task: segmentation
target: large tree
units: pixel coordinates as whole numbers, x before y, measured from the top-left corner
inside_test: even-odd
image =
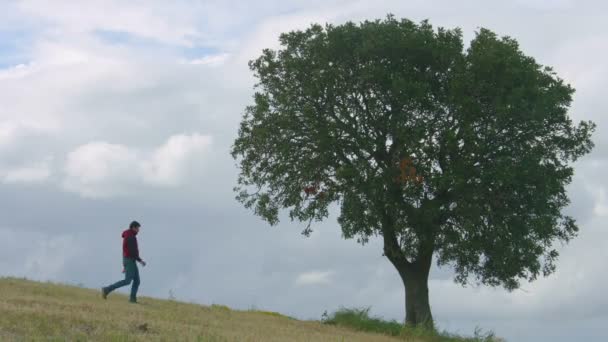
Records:
[[[552,71],[521,52],[516,41],[481,28],[465,50],[460,29],[434,29],[426,20],[419,24],[389,16],[383,20],[337,25],[314,25],[304,31],[295,31],[280,35],[280,50],[267,50],[249,65],[258,80],[253,105],[247,107],[231,152],[240,166],[236,198],[272,225],[277,224],[280,210],[288,208],[290,219],[307,222],[305,234],[311,233],[311,223],[328,217],[330,203],[340,204],[339,222],[344,236],[365,243],[371,236],[382,236],[385,255],[397,270],[405,286],[406,324],[433,325],[428,296],[428,277],[434,256],[439,265],[453,265],[458,283],[473,282],[515,290],[523,279],[529,281],[554,272],[557,255],[555,242],[568,242],[579,231],[574,219],[561,212],[569,203],[565,188],[574,174],[570,164],[592,149],[593,122],[574,124],[567,114],[574,90]]]

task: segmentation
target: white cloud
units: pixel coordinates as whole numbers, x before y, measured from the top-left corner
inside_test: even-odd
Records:
[[[602,32],[601,31],[591,33],[584,38],[576,37],[567,40],[555,50],[551,57],[551,61],[561,77],[563,77],[575,87],[578,93],[590,97],[602,92],[608,73],[608,67],[605,62],[608,57],[608,47],[603,44],[608,38],[608,32]],[[581,51],[593,51],[593,53],[581,53]]]
[[[12,143],[16,138],[17,132],[16,133],[17,130],[14,124],[10,122],[0,122],[0,149]]]
[[[312,271],[304,273],[298,275],[295,281],[296,285],[304,286],[311,285],[326,285],[332,282],[333,271]]]
[[[51,175],[51,171],[49,163],[51,159],[46,160],[29,166],[24,166],[12,169],[5,171],[2,180],[5,183],[11,184],[12,183],[41,183],[49,179]],[[2,175],[1,171],[0,175]]]
[[[188,61],[188,63],[196,65],[197,65],[219,66],[225,63],[226,61],[230,56],[231,55],[227,53],[223,53],[221,54],[205,56],[201,58],[195,59]]]
[[[165,143],[151,152],[105,142],[92,142],[78,147],[68,155],[65,167],[65,178],[63,184],[66,190],[78,193],[85,197],[98,198],[127,195],[139,187],[146,186],[156,186],[169,187],[181,185],[188,181],[187,177],[200,171],[200,163],[196,162],[201,160],[211,144],[211,137],[197,134],[183,134],[171,136]]]
[[[516,3],[520,4],[521,6],[526,7],[532,8],[540,10],[563,10],[572,8],[574,5],[574,1],[570,0],[516,0]]]
[[[186,135],[183,134],[170,137],[169,140],[155,151],[150,159],[143,162],[143,173],[145,181],[151,184],[166,186],[178,185],[183,179],[188,168],[193,160],[200,159],[210,146],[212,142],[211,137],[198,134]]]
[[[139,178],[139,167],[136,153],[127,147],[120,145],[112,144],[105,142],[92,142],[77,148],[68,155],[65,168],[66,178],[64,181],[64,186],[67,190],[79,193],[85,197],[106,197],[125,194],[129,190],[125,187],[130,183],[137,182]]]
[[[194,19],[185,9],[175,12],[175,6],[171,7],[160,1],[135,1],[127,2],[114,0],[77,2],[66,0],[59,0],[51,2],[40,0],[25,0],[18,3],[20,10],[27,14],[52,25],[51,33],[61,31],[57,33],[67,32],[85,33],[97,30],[109,30],[119,32],[124,32],[147,38],[153,39],[167,43],[189,45],[197,32],[190,22]]]
[[[27,231],[22,231],[0,227],[0,274],[4,275],[21,276],[38,280],[56,280],[60,278],[66,267],[69,262],[82,257],[83,247],[75,237],[69,234],[57,235]],[[16,258],[11,258],[11,256],[19,256]]]
[[[30,63],[20,65],[0,71],[0,101],[3,105],[0,109],[0,137],[9,136],[15,141],[32,134],[53,135],[65,135],[66,129],[82,123],[80,119],[87,113],[69,110],[73,103],[84,90],[94,86],[111,72],[118,72],[118,68],[98,58],[89,60],[85,53],[71,52],[51,52],[46,50],[45,55]],[[82,130],[76,129],[66,131],[78,133]],[[64,50],[64,47],[56,47],[51,50]],[[66,46],[65,50],[71,49]]]
[[[600,217],[604,217],[608,216],[608,199],[606,193],[606,191],[604,187],[600,187],[597,191],[597,199],[596,203],[594,207],[594,214]]]
[[[65,265],[72,259],[82,252],[82,247],[77,244],[76,239],[72,236],[54,236],[32,241],[34,248],[25,256],[24,265],[24,273],[32,275],[38,279],[55,279],[57,275],[64,270]]]

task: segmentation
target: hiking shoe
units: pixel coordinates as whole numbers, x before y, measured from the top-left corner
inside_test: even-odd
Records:
[[[107,299],[108,292],[107,292],[105,287],[101,288],[102,297],[103,299]]]

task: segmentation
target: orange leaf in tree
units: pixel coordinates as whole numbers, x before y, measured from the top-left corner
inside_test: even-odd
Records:
[[[317,186],[315,185],[311,185],[304,188],[304,193],[305,191],[306,195],[315,195],[317,192]]]

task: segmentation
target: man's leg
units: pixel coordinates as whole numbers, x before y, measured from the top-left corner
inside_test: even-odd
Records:
[[[136,263],[134,263],[134,273],[133,280],[130,297],[130,302],[134,302],[133,303],[137,302],[137,293],[140,283],[140,278],[138,268]]]
[[[125,279],[117,282],[102,289],[102,290],[104,297],[106,296],[113,291],[121,287],[126,286],[130,284],[134,278],[134,273],[132,267],[131,268],[129,264],[130,264],[129,260],[124,260],[123,263],[125,267]]]

